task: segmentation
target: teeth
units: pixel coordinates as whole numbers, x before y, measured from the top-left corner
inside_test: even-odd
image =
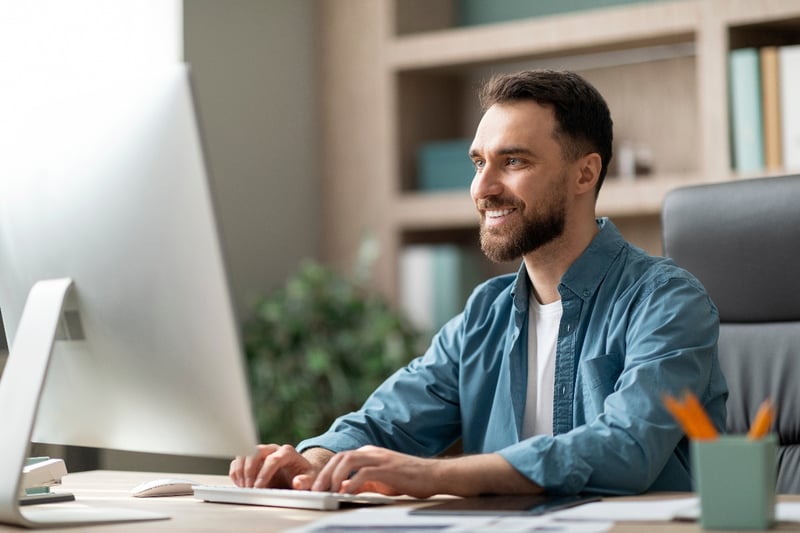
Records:
[[[494,218],[501,217],[507,215],[512,212],[512,209],[507,209],[503,210],[487,210],[486,212],[486,216],[490,218]]]

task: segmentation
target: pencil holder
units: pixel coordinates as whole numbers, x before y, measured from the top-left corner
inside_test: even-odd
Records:
[[[703,529],[767,529],[773,525],[775,513],[776,457],[776,438],[773,433],[761,439],[751,440],[744,436],[733,436],[725,435],[713,440],[695,440],[691,442],[691,459],[696,483],[695,488],[700,500],[701,513],[700,522]]]

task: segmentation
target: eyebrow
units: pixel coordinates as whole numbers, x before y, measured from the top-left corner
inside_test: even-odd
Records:
[[[510,146],[499,149],[494,154],[498,156],[517,155],[522,155],[535,156],[534,152],[529,149],[525,147],[517,146]],[[469,156],[472,158],[476,157],[481,154],[479,154],[478,150],[472,148],[469,152]]]

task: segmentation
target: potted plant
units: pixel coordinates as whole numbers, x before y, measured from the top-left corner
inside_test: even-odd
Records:
[[[258,302],[253,318],[245,324],[244,337],[255,416],[262,442],[293,443],[325,431],[335,417],[358,408],[372,391],[389,375],[419,353],[421,334],[378,293],[367,288],[363,274],[349,279],[316,262],[304,262],[282,288]]]

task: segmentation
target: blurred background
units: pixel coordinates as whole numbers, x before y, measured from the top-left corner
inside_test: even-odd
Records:
[[[278,371],[281,356],[301,363],[284,371],[309,377],[310,389],[286,391],[282,406],[317,393],[316,403],[329,400],[332,382],[351,379],[353,396],[336,400],[333,409],[358,404],[377,381],[422,349],[434,330],[460,310],[473,285],[490,276],[515,270],[518,264],[491,265],[477,248],[477,219],[468,194],[472,168],[465,153],[480,116],[474,91],[491,74],[538,67],[575,69],[595,84],[608,101],[615,124],[614,161],[598,202],[598,215],[610,216],[628,239],[652,253],[661,254],[660,209],[665,192],[682,185],[778,174],[800,169],[800,53],[800,4],[794,0],[739,2],[732,0],[191,0],[0,0],[0,67],[8,73],[21,68],[68,69],[123,68],[137,70],[180,61],[189,63],[231,280],[252,373]],[[74,454],[70,470],[96,467],[181,470],[227,471],[227,462],[202,462],[91,450],[55,450],[58,455]],[[312,345],[270,346],[276,328],[291,328],[320,313],[332,320],[334,334],[352,328],[354,335],[329,342],[305,333]],[[267,416],[261,429],[264,440],[291,439],[329,424],[330,413],[282,434],[288,413]],[[346,353],[372,354],[361,358],[371,368],[354,367]],[[319,345],[344,346],[341,350],[319,351]],[[307,313],[288,320],[288,308]],[[374,324],[394,324],[389,333]],[[392,345],[375,344],[376,335]]]

